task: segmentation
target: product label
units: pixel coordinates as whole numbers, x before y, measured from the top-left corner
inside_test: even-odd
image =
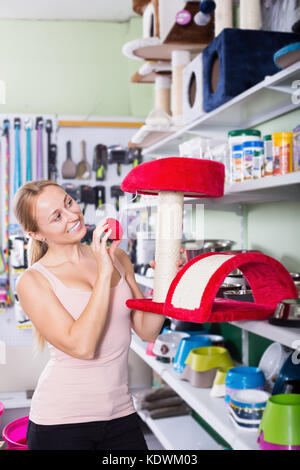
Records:
[[[273,174],[275,175],[282,174],[286,174],[290,172],[292,153],[290,144],[285,144],[287,145],[278,146],[274,146],[273,148],[274,158],[273,163],[274,165],[273,170]]]
[[[243,166],[242,168],[243,154],[240,152],[235,152],[237,153],[233,153],[232,164],[232,182],[241,182],[243,179]]]

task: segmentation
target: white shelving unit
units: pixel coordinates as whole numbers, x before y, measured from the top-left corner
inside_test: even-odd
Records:
[[[143,149],[144,161],[152,159],[179,155],[179,145],[190,138],[197,136],[221,139],[227,139],[228,130],[250,128],[300,108],[300,101],[297,91],[297,81],[300,77],[300,61],[271,77],[267,77],[260,83],[211,112],[204,115],[170,135],[157,141]],[[259,448],[256,439],[256,433],[241,430],[236,428],[226,410],[223,399],[212,398],[209,394],[209,390],[192,387],[188,382],[181,381],[170,365],[163,365],[145,353],[146,343],[133,336],[131,348],[154,370],[210,425],[235,449],[255,450]],[[244,224],[243,204],[250,203],[289,201],[300,201],[300,171],[286,175],[270,176],[259,179],[240,183],[226,184],[223,197],[218,199],[207,199],[185,198],[184,204],[204,204],[208,210],[227,210],[234,211],[241,215],[241,228]],[[300,329],[294,328],[281,328],[270,324],[266,321],[238,321],[230,324],[242,329],[243,347],[243,356],[247,353],[249,332],[253,333],[293,349],[299,349]],[[148,209],[155,209],[157,205],[156,197],[143,195],[138,203],[127,204],[127,210],[140,211]],[[153,288],[153,279],[136,274],[138,284]],[[160,431],[153,426],[153,431],[160,438]]]
[[[158,439],[166,450],[222,450],[222,448],[196,421],[191,415],[186,415],[174,417],[167,417],[159,419],[152,419],[140,410],[138,414],[148,426]]]
[[[171,135],[144,149],[143,154],[146,158],[158,156],[174,156],[178,154],[178,146],[194,134],[198,134],[204,137],[213,137],[217,134],[219,138],[226,138],[229,130],[243,128],[249,128],[272,119],[288,112],[296,109],[300,106],[299,99],[297,95],[297,85],[296,81],[299,80],[300,61],[281,71],[274,75],[266,78],[262,81],[216,109],[200,117]]]
[[[214,398],[210,396],[210,389],[202,389],[194,387],[188,382],[180,380],[177,373],[173,369],[171,364],[164,364],[156,360],[156,358],[146,354],[146,349],[147,343],[143,341],[134,334],[132,335],[131,349],[137,354],[154,370],[158,373],[165,382],[175,390],[177,394],[181,396],[190,407],[194,410],[235,450],[258,450],[259,446],[256,441],[256,432],[244,431],[236,428],[230,418],[226,408],[224,398]],[[162,443],[166,442],[163,431],[159,426],[160,423],[157,423],[158,428],[153,421],[150,425],[157,437],[162,439]],[[207,439],[206,432],[203,435],[203,429],[199,434],[199,443],[197,438],[198,446],[202,444],[202,449],[208,449],[211,447],[206,447],[210,441],[200,439]],[[186,428],[180,428],[179,421],[174,430],[175,433],[180,429],[180,439],[187,439],[184,436]],[[166,422],[166,429],[168,428]]]

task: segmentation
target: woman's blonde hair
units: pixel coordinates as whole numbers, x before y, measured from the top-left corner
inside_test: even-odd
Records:
[[[50,180],[42,180],[30,181],[19,188],[14,197],[13,204],[13,211],[18,223],[24,231],[25,235],[29,232],[37,232],[39,229],[36,219],[36,202],[37,198],[43,191],[46,186],[55,186],[62,189],[60,185]],[[47,243],[31,238],[30,238],[28,243],[27,252],[28,267],[32,266],[37,261],[44,256],[48,249]],[[36,343],[39,349],[44,349],[45,341],[43,337],[35,327],[33,327],[35,336]]]

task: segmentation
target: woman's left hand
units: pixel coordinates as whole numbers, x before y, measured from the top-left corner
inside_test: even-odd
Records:
[[[185,263],[185,259],[181,257],[180,259],[176,261],[176,266],[178,272],[181,268],[182,268]],[[155,260],[153,260],[149,262],[151,268],[155,269],[155,264],[156,264]],[[180,248],[180,254],[181,256],[184,252],[184,248]]]

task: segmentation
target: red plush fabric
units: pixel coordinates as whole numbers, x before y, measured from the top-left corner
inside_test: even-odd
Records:
[[[183,192],[184,196],[195,197],[205,197],[218,198],[223,196],[224,192],[224,181],[225,173],[223,164],[218,162],[202,159],[178,157],[169,157],[142,163],[131,170],[124,179],[121,185],[121,189],[125,192],[156,195],[161,191],[174,191]]]
[[[170,286],[165,303],[154,303],[150,299],[128,300],[126,303],[129,308],[161,314],[178,320],[203,323],[208,322],[217,322],[247,320],[259,320],[266,319],[274,312],[277,305],[281,300],[288,298],[298,298],[298,292],[293,280],[283,265],[273,258],[260,253],[245,253],[236,255],[222,264],[210,278],[205,288],[199,307],[193,310],[173,307],[172,302],[173,295],[182,276],[192,265],[209,256],[222,255],[222,253],[205,253],[191,260],[177,273]],[[236,301],[227,299],[216,299],[217,292],[224,280],[234,269],[239,269],[244,275],[248,281],[254,297],[254,303]]]

